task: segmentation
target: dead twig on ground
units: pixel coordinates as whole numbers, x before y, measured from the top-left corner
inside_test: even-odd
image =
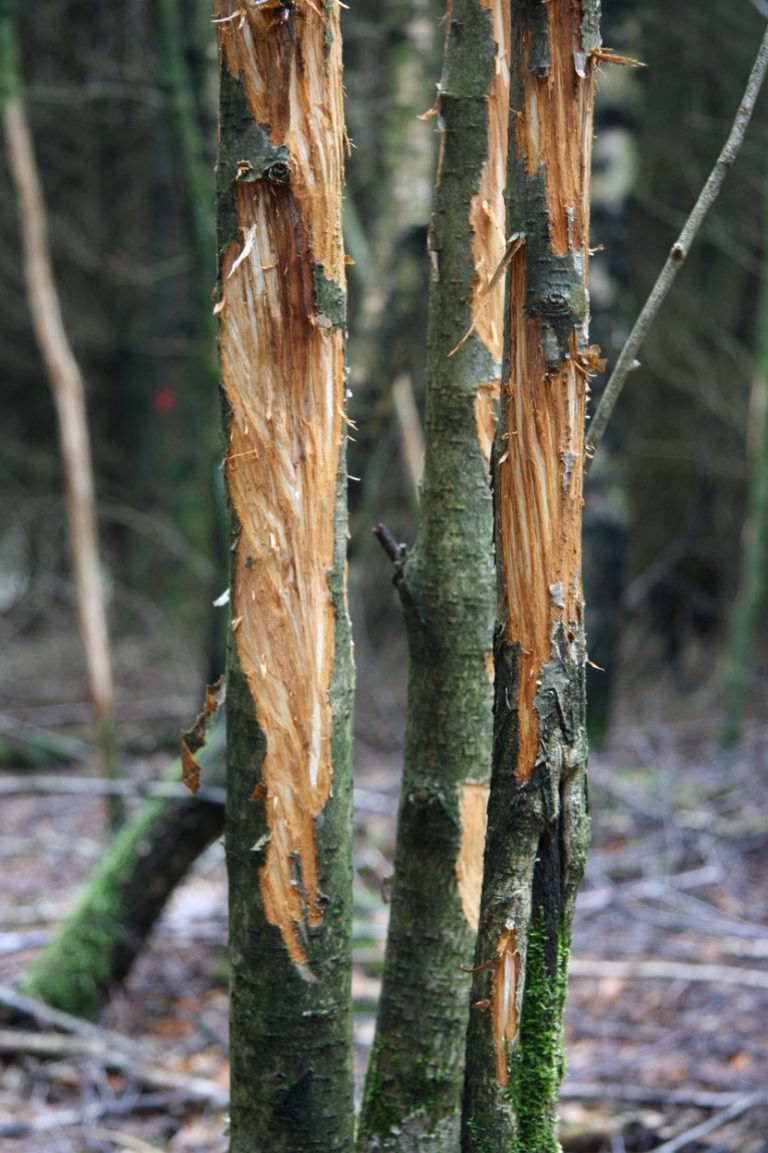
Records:
[[[38,1000],[27,996],[6,985],[0,985],[0,1005],[19,1014],[24,1018],[55,1028],[76,1036],[97,1041],[104,1047],[138,1058],[149,1055],[151,1051],[149,1046],[135,1042],[116,1032],[98,1027],[75,1016],[50,1007]],[[4,1014],[6,1021],[9,1015]]]
[[[694,1088],[669,1090],[658,1087],[649,1087],[614,1083],[566,1081],[561,1091],[562,1100],[585,1101],[613,1101],[621,1103],[666,1106],[680,1106],[707,1109],[726,1109],[743,1102],[744,1094],[732,1092],[713,1092],[701,1091]],[[752,1095],[768,1104],[768,1093]]]
[[[722,1127],[730,1121],[735,1119],[754,1106],[767,1103],[768,1099],[765,1093],[756,1093],[743,1096],[727,1108],[700,1124],[684,1131],[676,1137],[656,1147],[652,1153],[674,1153],[710,1133]]]
[[[147,1110],[169,1110],[184,1100],[182,1096],[172,1093],[143,1094],[138,1098],[132,1093],[123,1100],[91,1102],[72,1109],[61,1109],[40,1113],[26,1120],[19,1120],[0,1125],[0,1138],[19,1139],[57,1130],[88,1125],[107,1116],[119,1116]]]
[[[726,985],[768,990],[768,971],[711,964],[698,964],[661,960],[605,960],[597,958],[572,958],[569,965],[569,974],[574,977],[664,980],[709,983],[715,985]]]
[[[0,796],[31,794],[93,796],[116,795],[126,798],[149,798],[158,797],[170,799],[178,798],[186,801],[189,797],[189,789],[181,783],[176,784],[171,781],[160,781],[142,782],[126,780],[108,780],[86,777],[67,777],[50,774],[20,774],[0,777]],[[226,789],[203,785],[195,795],[199,801],[223,805],[226,799]]]
[[[11,1054],[20,1053],[41,1057],[52,1056],[82,1056],[98,1062],[107,1067],[120,1070],[141,1083],[157,1087],[174,1089],[189,1099],[202,1100],[220,1109],[228,1104],[228,1093],[212,1082],[189,1076],[145,1062],[111,1047],[102,1040],[94,1037],[80,1037],[49,1033],[43,1034],[17,1030],[0,1030],[0,1051]]]

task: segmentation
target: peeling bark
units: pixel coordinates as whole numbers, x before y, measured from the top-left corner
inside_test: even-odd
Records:
[[[508,105],[506,3],[501,0],[452,0],[446,19],[445,59],[437,109],[440,150],[436,202],[430,234],[431,279],[425,464],[417,543],[398,576],[410,649],[409,702],[389,935],[376,1037],[366,1081],[359,1140],[361,1150],[457,1150],[458,1146],[469,981],[462,971],[472,957],[482,863],[485,798],[490,769],[492,680],[489,675],[493,614],[492,523],[489,465],[499,381],[503,295],[491,285],[505,251],[503,186]]]
[[[586,284],[593,94],[598,5],[594,2],[515,0],[512,5],[512,80],[507,230],[525,238],[510,260],[502,409],[494,456],[499,609],[495,639],[494,754],[472,1013],[468,1041],[463,1137],[465,1153],[511,1150],[539,1153],[558,1148],[554,1117],[563,1066],[561,1039],[568,948],[576,889],[583,870],[588,832],[586,809],[585,648],[581,578],[581,521],[585,408],[589,363]]]
[[[232,515],[231,626],[228,719],[231,748],[227,842],[231,897],[233,1071],[232,1153],[266,1143],[276,1150],[349,1148],[352,1126],[349,998],[350,836],[349,721],[351,702],[351,657],[344,581],[345,515],[345,275],[340,223],[344,136],[338,6],[306,3],[241,6],[219,0],[217,11],[221,58],[221,123],[219,167],[220,361],[227,412],[226,472]]]

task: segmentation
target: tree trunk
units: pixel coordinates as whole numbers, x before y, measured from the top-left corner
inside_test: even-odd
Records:
[[[508,280],[508,319],[501,416],[494,454],[499,613],[495,637],[495,706],[493,767],[471,1021],[468,1039],[462,1146],[466,1153],[547,1153],[558,1148],[555,1125],[558,1089],[563,1074],[562,1019],[573,908],[589,837],[586,809],[585,647],[580,566],[585,401],[590,357],[586,335],[590,159],[598,2],[515,0],[512,5],[512,120],[508,174],[508,231],[524,233],[525,242],[512,257]]]
[[[86,1018],[95,1017],[117,985],[124,981],[167,900],[205,848],[224,830],[223,806],[194,797],[179,800],[154,799],[147,802],[135,818],[127,822],[106,849],[103,859],[90,877],[74,912],[65,920],[37,960],[24,985],[24,991],[55,1008]],[[199,757],[208,785],[223,779],[225,732],[220,722]],[[166,778],[178,781],[181,777],[181,762],[175,761]]]
[[[768,559],[768,267],[764,253],[764,268],[760,288],[756,332],[756,349],[748,427],[747,458],[749,462],[748,496],[742,535],[738,585],[735,601],[729,618],[724,671],[724,718],[723,743],[727,745],[737,741],[741,734],[749,689],[751,660],[767,589],[766,566]],[[764,206],[763,217],[768,224],[768,214]],[[768,197],[763,196],[767,207]]]
[[[65,502],[70,562],[74,579],[80,634],[86,663],[90,696],[97,728],[102,774],[108,778],[114,774],[113,691],[112,661],[105,592],[99,561],[95,490],[84,381],[64,325],[49,247],[47,218],[34,147],[25,108],[17,26],[17,14],[15,0],[2,0],[0,7],[0,100],[10,170],[16,193],[23,249],[23,261],[31,319],[57,411],[65,493]],[[117,826],[123,817],[120,798],[110,797],[106,806],[111,825]]]
[[[493,609],[492,530],[489,460],[498,390],[503,290],[490,284],[505,251],[503,190],[508,99],[506,3],[454,0],[446,24],[445,62],[437,112],[441,146],[436,204],[430,237],[431,283],[425,465],[417,546],[404,562],[396,555],[396,579],[404,607],[410,654],[408,715],[389,935],[375,1041],[366,1082],[360,1129],[360,1149],[454,1150],[458,1148],[469,981],[460,971],[471,959],[476,926],[491,745],[491,652]]]
[[[230,1153],[269,1148],[273,1151],[348,1150],[352,1145],[350,730],[352,667],[345,589],[345,278],[340,226],[344,144],[338,5],[266,3],[248,8],[217,0],[221,69],[218,182],[220,355],[227,428],[226,472],[231,512],[231,627],[227,692],[228,766],[227,850],[230,897],[232,1095]]]

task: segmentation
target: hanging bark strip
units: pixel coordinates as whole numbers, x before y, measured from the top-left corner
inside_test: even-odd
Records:
[[[587,843],[584,689],[585,648],[581,580],[581,519],[585,413],[588,367],[586,272],[588,260],[589,198],[595,51],[598,45],[596,2],[513,0],[510,150],[508,173],[508,230],[525,238],[510,260],[502,409],[494,456],[499,606],[495,645],[495,712],[493,769],[473,1001],[489,1013],[473,1012],[469,1034],[463,1142],[466,1151],[518,1149],[533,1153],[557,1148],[554,1119],[562,1068],[561,1025],[572,910]]]
[[[389,934],[376,1036],[369,1066],[360,1123],[360,1150],[418,1150],[455,1153],[459,1140],[469,981],[462,971],[472,956],[479,903],[486,804],[491,759],[492,645],[493,626],[492,507],[488,473],[500,377],[503,292],[490,287],[506,248],[503,189],[508,108],[508,3],[504,0],[451,0],[445,20],[445,58],[436,111],[440,148],[435,207],[428,241],[431,269],[425,463],[416,546],[406,558],[394,556],[409,640],[409,701]]]
[[[350,805],[349,744],[351,657],[344,582],[345,514],[345,275],[340,222],[344,135],[338,5],[301,2],[239,5],[219,0],[216,16],[222,62],[219,166],[220,358],[228,416],[225,466],[233,520],[228,728],[230,736],[230,805],[227,836],[231,910],[233,1068],[232,1152],[262,1145],[275,1149],[347,1148],[352,1126],[349,1032]]]

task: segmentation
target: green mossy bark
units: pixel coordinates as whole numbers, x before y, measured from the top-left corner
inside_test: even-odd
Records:
[[[487,154],[487,97],[495,57],[489,11],[473,0],[460,0],[452,5],[440,99],[445,148],[430,238],[433,274],[430,291],[429,360],[425,427],[427,444],[417,544],[396,576],[404,608],[410,651],[408,713],[389,933],[375,1043],[370,1061],[360,1123],[359,1149],[455,1151],[458,1147],[469,980],[462,970],[473,954],[474,933],[463,912],[455,871],[461,843],[460,782],[489,780],[492,694],[485,659],[491,644],[493,614],[492,507],[487,468],[476,432],[475,399],[479,383],[491,381],[499,371],[474,335],[454,357],[448,357],[470,326],[469,303],[474,276],[470,207]]]
[[[24,992],[73,1015],[91,1018],[103,1007],[111,992],[125,978],[169,896],[203,850],[222,832],[224,824],[223,806],[191,797],[183,800],[153,800],[144,805],[138,816],[129,822],[112,841],[85,888],[74,913],[67,918],[37,960],[23,985]],[[208,785],[223,777],[224,743],[223,724],[216,726],[208,745],[198,756]],[[169,779],[181,780],[181,763],[177,760],[166,775]]]

